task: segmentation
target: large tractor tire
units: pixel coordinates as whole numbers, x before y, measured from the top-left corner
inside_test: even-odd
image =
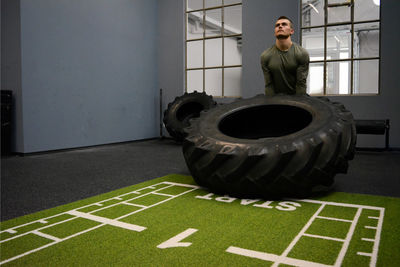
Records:
[[[219,194],[228,194],[232,196],[253,198],[258,197],[274,199],[284,197],[307,197],[318,186],[332,186],[335,174],[347,172],[348,162],[354,155],[356,139],[356,130],[352,114],[341,103],[331,102],[326,98],[315,98],[308,96],[295,96],[281,95],[270,97],[260,95],[253,98],[243,100],[220,106],[208,111],[203,111],[200,118],[192,120],[191,126],[185,129],[188,134],[183,144],[183,154],[190,172],[197,183]]]
[[[180,97],[176,97],[174,101],[168,104],[168,108],[164,112],[164,116],[163,121],[166,128],[168,132],[172,138],[179,142],[183,141],[183,140],[187,134],[184,132],[184,128],[190,125],[190,119],[195,118],[200,116],[200,111],[207,110],[217,105],[211,96],[204,93],[199,93],[196,91],[192,93],[186,93]]]

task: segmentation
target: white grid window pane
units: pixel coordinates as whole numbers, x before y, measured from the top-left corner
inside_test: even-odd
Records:
[[[338,58],[346,59],[351,58],[351,52],[350,54],[351,44],[351,25],[343,25],[339,26],[327,27],[327,56],[331,59],[340,59]]]
[[[354,78],[353,85],[355,89],[354,92],[356,94],[378,94],[379,82],[379,60],[362,60],[358,61],[354,61]]]
[[[359,21],[376,20],[380,19],[380,1],[378,0],[358,0],[354,1],[354,21]]]
[[[187,13],[187,18],[186,16],[187,22],[187,40],[202,38],[203,38],[203,31],[204,33],[203,24],[203,13],[204,12],[200,11],[199,12],[195,12]]]
[[[323,63],[310,63],[309,68],[309,74],[307,80],[307,92],[310,94],[323,94],[324,90],[323,91],[324,81],[323,82],[324,75],[323,73],[324,67]]]
[[[221,6],[222,4],[222,0],[205,0],[205,8],[213,7],[217,6]]]
[[[328,8],[328,23],[351,22],[350,8],[346,6],[341,6],[343,7],[334,7]]]
[[[205,33],[206,37],[217,36],[221,36],[222,32],[222,9],[213,9],[211,10],[207,10],[205,14],[205,22],[206,26]]]
[[[209,67],[222,66],[222,38],[217,38],[215,39],[209,39],[205,40],[205,67]]]
[[[203,41],[201,40],[202,41],[197,41],[187,42],[187,67],[190,68],[196,68],[203,67]]]
[[[224,71],[224,95],[226,96],[237,97],[241,95],[241,85],[242,69],[243,68],[240,67],[236,68],[225,68]]]
[[[202,92],[203,90],[203,70],[190,70],[192,71],[187,71],[187,92],[190,93],[195,91]]]
[[[327,83],[327,94],[332,95],[350,94],[350,61],[346,61],[344,62],[328,62],[327,65],[328,72]]]
[[[201,0],[187,0],[187,11],[201,9],[203,8],[203,1]]]
[[[311,29],[303,30],[302,33],[302,46],[309,52],[310,56],[310,61],[317,60],[323,60],[324,58],[324,29],[318,28],[314,28],[316,29]]]
[[[224,5],[228,5],[233,4],[242,3],[242,0],[224,0]]]
[[[242,7],[240,4],[239,6],[235,6],[229,7],[224,8],[224,35],[242,34]]]
[[[215,96],[222,96],[222,69],[208,69],[210,70],[205,70],[205,92],[208,94]]]
[[[317,26],[324,25],[324,0],[302,0],[302,26],[304,27]]]
[[[360,24],[355,24],[354,27],[354,57],[357,58],[375,57],[379,57],[379,23],[364,23]]]
[[[236,37],[231,37],[229,38],[225,38],[224,41],[224,64],[225,66],[234,65],[241,65],[242,63],[242,57],[240,41],[242,40]]]

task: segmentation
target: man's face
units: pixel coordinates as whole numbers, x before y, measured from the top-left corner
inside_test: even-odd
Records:
[[[275,25],[275,37],[278,39],[286,39],[294,33],[294,31],[291,27],[290,25],[290,21],[286,19],[281,19],[277,21]]]

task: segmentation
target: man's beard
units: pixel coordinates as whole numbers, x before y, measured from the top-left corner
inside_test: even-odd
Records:
[[[291,36],[290,35],[278,34],[276,37],[276,38],[281,40],[286,39],[287,39]]]

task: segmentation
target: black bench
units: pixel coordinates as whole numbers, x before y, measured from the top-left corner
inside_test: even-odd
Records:
[[[387,120],[355,120],[357,134],[361,134],[380,135],[385,135],[385,146],[384,150],[389,150],[389,135],[390,123],[389,119],[385,119]],[[356,148],[359,149],[364,149],[362,148]]]

